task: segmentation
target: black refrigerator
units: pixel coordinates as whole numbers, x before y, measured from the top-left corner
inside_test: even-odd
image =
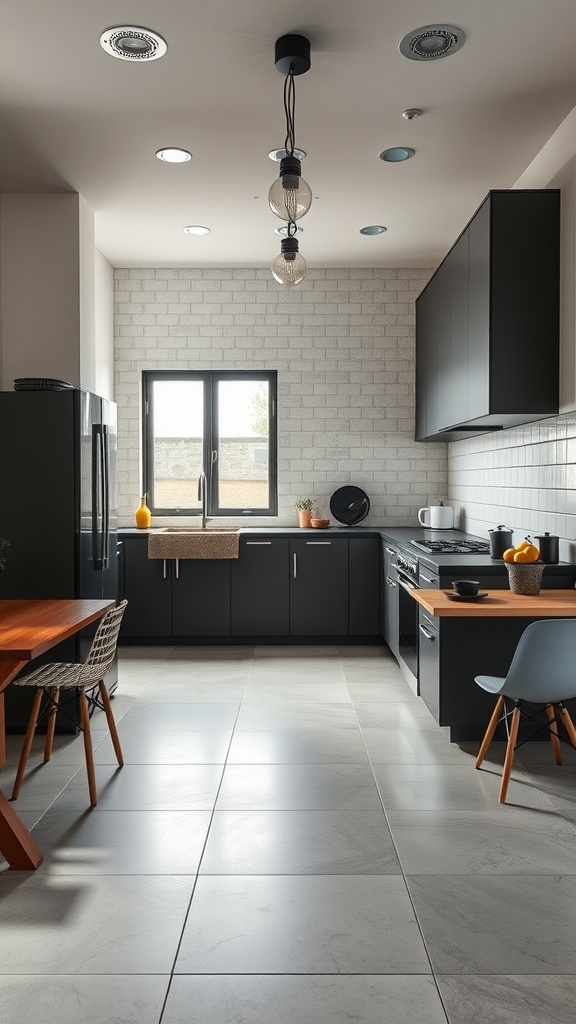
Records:
[[[79,389],[60,390],[0,392],[0,536],[9,540],[5,571],[0,574],[0,598],[118,598],[117,500],[116,495],[117,408],[114,403]],[[31,664],[31,670],[43,661],[84,661],[95,626],[64,641]],[[6,693],[6,730],[20,732],[25,727],[32,694],[23,688],[9,687]],[[116,666],[107,677],[108,688],[113,692],[118,681]],[[57,729],[72,732],[74,727],[59,714]]]

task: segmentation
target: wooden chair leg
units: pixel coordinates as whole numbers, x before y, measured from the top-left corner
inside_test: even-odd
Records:
[[[483,761],[491,742],[498,723],[501,717],[504,702],[504,698],[501,694],[497,700],[496,704],[485,734],[474,766],[479,769]]]
[[[79,691],[79,696],[81,719],[81,725],[83,732],[84,745],[90,802],[91,806],[97,806],[97,791],[95,773],[89,715],[88,704],[85,692],[83,689]]]
[[[53,703],[47,721],[47,728],[44,755],[44,763],[50,761],[52,752],[54,735],[59,697],[60,687],[55,687],[51,689],[50,697]]]
[[[105,712],[114,749],[119,766],[124,766],[123,753],[121,747],[116,725],[111,705],[109,694],[103,681],[100,681],[100,695]]]
[[[550,723],[549,729],[550,733],[550,738],[555,758],[556,764],[561,766],[562,764],[560,741],[556,722],[554,721],[556,712],[554,706],[550,704],[547,704],[545,709]]]
[[[16,800],[19,795],[26,767],[32,744],[35,732],[43,694],[43,690],[39,687],[35,693],[30,716],[28,722],[18,767],[13,789],[11,799]]]
[[[499,797],[499,803],[506,803],[506,797],[514,756],[519,727],[520,717],[520,709],[518,705],[513,710],[508,742],[507,746]]]
[[[559,709],[562,721],[566,729],[571,743],[574,748],[576,748],[576,728],[575,728],[570,715],[568,711],[563,705]]]

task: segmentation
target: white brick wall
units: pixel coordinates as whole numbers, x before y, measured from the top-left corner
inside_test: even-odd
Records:
[[[560,537],[560,556],[562,560],[576,562],[576,414],[572,412],[512,429],[449,444],[449,478],[450,502],[455,508],[460,526],[470,532],[484,536],[488,530],[501,523],[515,530],[515,543],[519,543],[525,534],[536,535],[547,531]]]
[[[276,520],[249,519],[249,523],[296,524],[295,498],[310,496],[327,515],[330,494],[339,486],[350,483],[362,486],[371,497],[371,514],[366,524],[413,525],[419,508],[447,497],[447,445],[413,442],[414,301],[432,272],[418,269],[310,269],[303,284],[291,292],[280,288],[265,269],[119,269],[115,271],[115,303],[116,398],[119,408],[119,447],[118,468],[120,525],[131,525],[140,492],[140,424],[141,372],[145,369],[278,369],[279,483],[279,514]]]

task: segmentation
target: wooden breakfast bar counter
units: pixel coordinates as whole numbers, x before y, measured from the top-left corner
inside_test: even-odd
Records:
[[[532,596],[515,594],[507,590],[496,590],[488,591],[488,597],[481,599],[461,599],[457,601],[445,591],[436,589],[421,589],[411,592],[414,599],[431,615],[441,617],[520,617],[529,616],[533,619],[552,617],[576,617],[576,590],[541,590],[538,595]]]
[[[419,607],[419,629],[418,640],[419,662],[419,694],[440,726],[449,726],[451,741],[481,740],[493,708],[494,700],[473,681],[480,674],[505,676],[521,635],[530,623],[543,618],[576,617],[576,589],[561,589],[543,589],[535,596],[519,595],[503,589],[489,590],[486,598],[471,600],[454,600],[446,591],[435,589],[417,589],[411,592]],[[575,712],[576,701],[567,701],[571,715]]]

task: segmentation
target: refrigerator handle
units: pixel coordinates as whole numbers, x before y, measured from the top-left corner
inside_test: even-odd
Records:
[[[100,571],[103,567],[102,534],[103,526],[100,520],[103,516],[102,469],[102,428],[101,424],[94,424],[93,429],[92,470],[92,546],[94,571]]]
[[[109,534],[109,502],[110,498],[109,489],[109,444],[108,429],[107,425],[102,425],[102,447],[101,451],[102,465],[102,568],[107,570],[108,566]]]

